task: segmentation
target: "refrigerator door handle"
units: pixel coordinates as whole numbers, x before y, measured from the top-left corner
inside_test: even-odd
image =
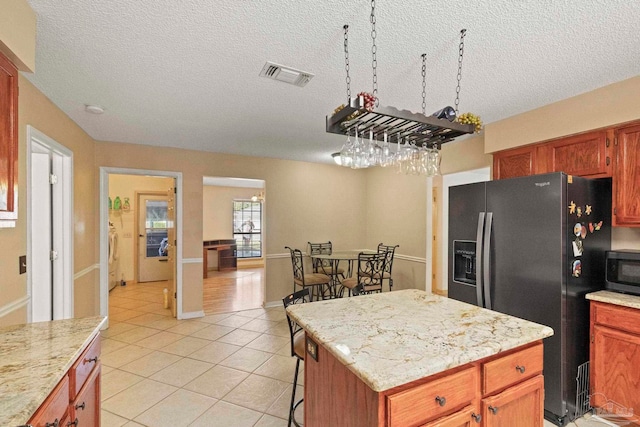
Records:
[[[484,211],[479,213],[478,221],[476,243],[476,287],[477,305],[480,307],[484,307],[483,298],[483,277],[482,260],[483,248],[482,243],[483,233],[485,221],[485,215]]]
[[[491,237],[493,214],[492,212],[487,212],[486,217],[486,221],[484,229],[483,250],[483,284],[484,294],[485,308],[492,309],[490,282],[490,263]]]

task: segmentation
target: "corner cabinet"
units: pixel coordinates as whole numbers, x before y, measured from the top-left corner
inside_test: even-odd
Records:
[[[591,300],[591,311],[590,330],[591,334],[590,361],[590,405],[610,415],[621,417],[626,423],[631,422],[640,425],[640,375],[640,309],[629,308]]]
[[[18,72],[16,67],[7,57],[0,53],[0,220],[17,220],[18,173]]]
[[[613,221],[614,225],[623,226],[640,227],[640,123],[632,126],[619,128],[615,130],[616,164],[613,181]]]
[[[100,400],[101,364],[99,360],[100,352],[100,337],[98,334],[73,364],[70,369],[34,414],[29,421],[28,426],[37,427],[100,427]]]

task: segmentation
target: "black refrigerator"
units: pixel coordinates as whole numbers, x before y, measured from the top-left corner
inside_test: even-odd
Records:
[[[449,210],[448,297],[553,327],[554,335],[544,341],[545,418],[560,426],[566,424],[575,414],[578,367],[589,359],[589,306],[584,294],[604,288],[605,251],[611,248],[611,181],[607,179],[596,180],[574,177],[561,172],[449,187]]]

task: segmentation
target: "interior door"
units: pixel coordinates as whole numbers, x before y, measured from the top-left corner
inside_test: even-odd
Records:
[[[169,228],[168,197],[164,194],[158,194],[138,193],[138,282],[164,281],[170,279],[171,273],[171,267],[168,255],[169,239],[168,232]]]
[[[167,192],[167,198],[168,202],[167,207],[167,212],[168,220],[167,224],[168,246],[168,262],[170,270],[168,279],[169,303],[173,317],[176,317],[177,313],[176,284],[177,270],[176,241],[177,243],[175,223],[176,225],[175,192],[175,187],[171,187]]]

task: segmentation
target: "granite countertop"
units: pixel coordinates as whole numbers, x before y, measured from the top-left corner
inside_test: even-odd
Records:
[[[73,363],[98,333],[105,320],[102,316],[89,318],[72,319],[17,325],[0,328],[0,426],[15,426],[25,424],[71,367]]]
[[[554,334],[552,328],[419,290],[403,290],[288,306],[287,310],[292,319],[299,323],[314,340],[323,345],[340,361],[374,391],[379,392],[545,338]]]
[[[602,290],[585,295],[587,299],[627,307],[640,309],[640,296],[631,295],[617,292]]]

